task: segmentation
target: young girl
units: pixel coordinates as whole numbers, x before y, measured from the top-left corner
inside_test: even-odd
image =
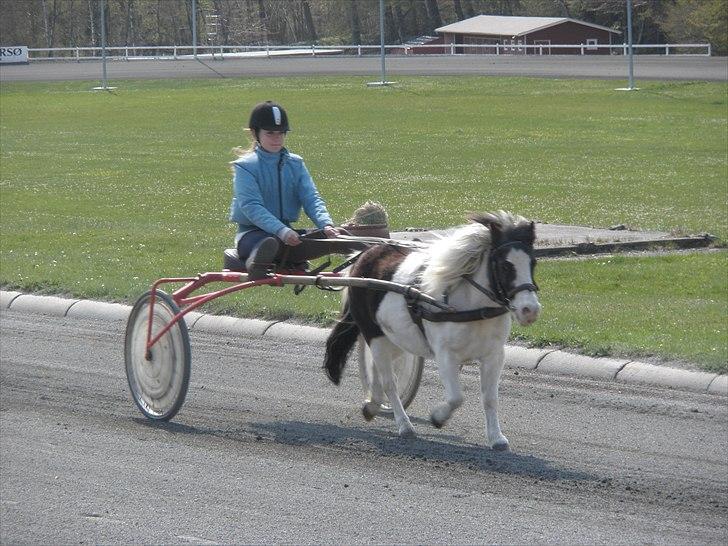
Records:
[[[233,163],[233,196],[230,208],[230,221],[239,224],[235,240],[240,259],[245,261],[250,280],[263,278],[281,253],[285,245],[296,246],[302,243],[299,233],[292,228],[291,224],[298,220],[302,209],[318,228],[323,230],[327,237],[337,237],[333,221],[301,157],[291,153],[284,147],[285,137],[290,128],[286,112],[279,104],[269,101],[255,105],[250,115],[249,128],[254,142],[250,150],[241,153],[238,149],[240,157]]]

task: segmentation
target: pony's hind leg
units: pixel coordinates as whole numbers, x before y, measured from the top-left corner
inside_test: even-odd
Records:
[[[365,420],[369,421],[378,415],[381,410],[382,404],[385,400],[385,394],[382,388],[378,373],[370,350],[366,344],[363,338],[360,338],[358,346],[358,354],[361,373],[366,375],[369,387],[362,410]]]
[[[481,396],[486,422],[486,436],[488,445],[495,450],[504,451],[509,449],[509,443],[507,438],[502,434],[498,416],[498,386],[504,360],[504,354],[502,346],[501,348],[480,361]]]
[[[396,378],[392,366],[392,362],[396,360],[400,355],[402,351],[384,336],[371,339],[370,346],[375,366],[381,387],[388,398],[392,408],[400,437],[415,437],[415,431],[405,411],[399,396],[396,382]]]
[[[437,428],[443,427],[450,418],[453,412],[463,404],[463,397],[458,377],[461,363],[447,355],[437,356],[438,371],[445,390],[445,401],[435,407],[431,413],[430,419],[433,425]]]

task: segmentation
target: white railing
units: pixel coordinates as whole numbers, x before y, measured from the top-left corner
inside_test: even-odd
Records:
[[[281,46],[197,46],[196,50],[191,46],[168,46],[115,46],[106,48],[107,58],[127,60],[150,59],[187,59],[197,57],[221,60],[232,57],[272,57],[280,55],[333,55],[356,56],[379,55],[380,45],[347,45],[325,46],[316,45],[295,47]],[[431,54],[436,55],[554,55],[562,54],[583,55],[597,54],[600,49],[614,55],[625,55],[629,52],[627,44],[491,44],[426,44],[418,45],[398,44],[385,46],[385,52],[389,55]],[[73,47],[69,48],[28,48],[29,61],[54,60],[97,60],[102,58],[102,47]],[[711,44],[637,44],[632,46],[636,55],[686,55],[711,56]]]

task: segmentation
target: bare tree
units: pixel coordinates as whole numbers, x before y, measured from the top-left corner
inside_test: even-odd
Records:
[[[350,12],[351,30],[352,44],[357,45],[361,44],[361,28],[359,16],[358,5],[358,0],[350,0]]]
[[[308,0],[301,0],[303,13],[306,26],[308,34],[308,40],[312,42],[316,42],[318,40],[316,30],[310,7]]]
[[[458,21],[465,19],[464,13],[462,7],[461,0],[453,0],[455,12],[456,12],[456,16]]]
[[[429,26],[433,29],[443,26],[443,24],[439,9],[438,0],[425,0],[425,5],[428,17],[429,22]]]

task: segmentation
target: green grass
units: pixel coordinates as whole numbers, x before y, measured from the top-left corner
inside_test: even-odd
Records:
[[[287,106],[294,130],[288,138],[289,149],[303,155],[336,220],[344,220],[366,199],[378,200],[388,207],[392,228],[449,226],[461,223],[467,210],[508,209],[541,221],[604,227],[622,222],[632,228],[655,229],[681,234],[709,232],[724,240],[728,234],[728,116],[725,84],[644,82],[639,92],[614,92],[614,82],[467,77],[451,78],[400,78],[396,88],[370,89],[364,77],[120,82],[116,93],[91,93],[89,83],[2,84],[0,102],[1,171],[0,176],[0,285],[9,288],[131,302],[156,278],[220,269],[222,248],[230,245],[235,228],[226,221],[230,192],[230,148],[248,143],[243,132],[251,105],[272,97]],[[620,258],[601,268],[590,262],[544,262],[540,272],[546,311],[539,326],[515,333],[532,344],[552,342],[612,354],[653,354],[696,361],[712,369],[728,371],[725,324],[728,302],[724,253],[686,257],[656,258],[656,265],[635,270],[652,273],[625,284],[641,304],[630,305],[613,281],[637,267],[632,259]],[[339,298],[310,288],[295,299],[288,290],[260,289],[213,302],[207,309],[243,315],[289,317],[325,323],[334,317]],[[672,279],[716,279],[712,291],[697,286],[693,294]],[[677,309],[686,318],[676,321],[673,301],[695,302]]]
[[[598,356],[663,357],[667,355],[701,363],[706,370],[725,372],[726,338],[726,252],[721,251],[707,254],[675,255],[648,257],[613,256],[574,261],[543,261],[538,266],[537,280],[542,288],[539,295],[543,308],[542,318],[530,328],[514,326],[514,336],[535,345],[560,345],[579,348],[585,353]]]

